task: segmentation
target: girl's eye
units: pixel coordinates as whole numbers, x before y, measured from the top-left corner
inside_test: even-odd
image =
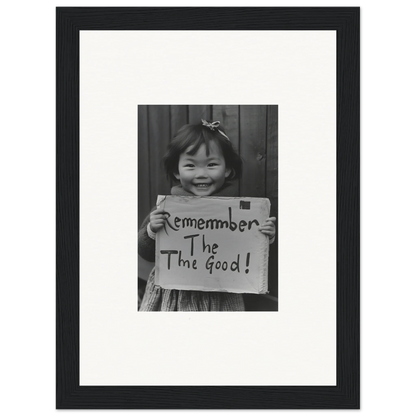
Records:
[[[216,163],[209,163],[208,166],[211,167],[219,165]]]
[[[186,167],[191,168],[195,166],[192,164],[187,164],[183,167]]]

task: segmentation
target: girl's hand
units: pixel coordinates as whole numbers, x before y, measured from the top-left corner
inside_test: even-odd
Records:
[[[276,231],[275,223],[276,221],[276,217],[270,217],[260,226],[259,227],[259,231],[260,231],[264,234],[269,236],[270,239],[273,239],[275,235]]]
[[[158,232],[161,228],[163,228],[166,222],[166,219],[171,215],[163,210],[163,209],[159,208],[151,212],[150,217],[150,228],[154,233]]]

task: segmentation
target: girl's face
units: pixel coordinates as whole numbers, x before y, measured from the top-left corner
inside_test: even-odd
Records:
[[[190,148],[180,155],[178,166],[178,172],[175,176],[181,183],[183,189],[197,196],[208,196],[218,191],[223,185],[226,179],[230,174],[231,170],[227,168],[221,149],[215,142],[211,141],[209,145],[210,154],[206,156],[206,147],[203,143],[194,155],[190,155],[186,153]]]

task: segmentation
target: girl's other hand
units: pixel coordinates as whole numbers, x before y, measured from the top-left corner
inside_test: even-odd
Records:
[[[260,226],[259,227],[259,231],[260,231],[264,234],[268,235],[270,239],[274,238],[276,231],[275,223],[276,221],[276,217],[270,217]]]
[[[164,211],[164,210],[160,208],[151,212],[150,217],[150,226],[151,230],[155,233],[159,231],[159,230],[165,226],[166,220],[170,215],[170,214]]]

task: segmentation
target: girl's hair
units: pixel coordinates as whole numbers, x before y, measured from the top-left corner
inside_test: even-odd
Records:
[[[168,146],[168,150],[163,159],[164,166],[168,177],[176,181],[174,174],[178,174],[178,167],[180,155],[190,148],[187,154],[194,155],[198,150],[202,144],[205,144],[207,155],[209,155],[209,145],[210,141],[214,141],[218,145],[222,152],[227,168],[231,169],[231,173],[227,180],[237,179],[241,177],[242,169],[242,159],[235,151],[230,140],[223,135],[217,130],[221,130],[225,135],[224,129],[219,126],[212,129],[202,124],[186,124],[180,128]]]

